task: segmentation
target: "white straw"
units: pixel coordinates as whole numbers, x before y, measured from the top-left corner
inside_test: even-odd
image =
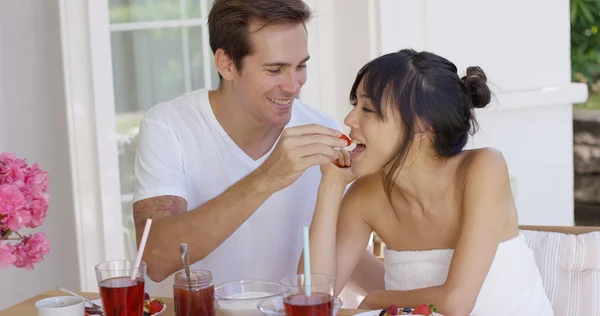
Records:
[[[307,297],[311,296],[311,279],[310,260],[309,237],[309,228],[305,226],[304,229],[303,233],[304,239],[304,272],[305,290],[305,294]]]
[[[146,221],[146,222],[144,230],[138,251],[134,267],[133,267],[130,278],[131,281],[134,281],[136,278],[139,268],[145,247],[152,221],[149,217]]]

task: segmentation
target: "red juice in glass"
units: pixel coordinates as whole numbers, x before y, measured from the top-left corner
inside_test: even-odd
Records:
[[[190,275],[191,281],[188,281],[185,273],[181,272],[176,273],[173,286],[174,300],[174,308],[176,316],[216,316],[214,297],[214,287],[212,279],[212,275],[209,271],[203,270],[191,270]]]
[[[307,296],[303,293],[299,293],[288,296],[284,298],[284,303],[286,316],[333,316],[333,306],[334,298],[332,295],[324,293],[314,292],[309,296]]]
[[[105,316],[143,316],[144,292],[144,280],[140,278],[133,281],[131,281],[129,277],[115,277],[99,282],[100,293],[102,298],[102,302]]]

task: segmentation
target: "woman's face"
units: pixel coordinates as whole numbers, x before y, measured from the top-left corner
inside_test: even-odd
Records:
[[[357,103],[354,109],[345,118],[344,123],[351,128],[350,137],[357,145],[355,149],[350,152],[352,160],[351,168],[353,173],[358,176],[363,176],[379,172],[384,164],[395,154],[402,139],[402,131],[401,122],[398,109],[392,104],[385,104],[383,109],[385,120],[379,118],[372,103],[370,98],[366,94],[364,88],[364,78],[359,84],[356,91],[357,97]]]

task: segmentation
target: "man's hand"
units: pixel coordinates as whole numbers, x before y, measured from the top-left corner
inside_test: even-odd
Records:
[[[347,143],[345,139],[340,138],[341,132],[316,124],[301,126],[289,128],[284,130],[277,144],[268,159],[257,169],[256,173],[264,176],[265,184],[270,187],[272,191],[278,191],[290,185],[295,181],[310,167],[321,164],[330,164],[333,159],[337,159],[339,154],[334,148],[346,147]]]

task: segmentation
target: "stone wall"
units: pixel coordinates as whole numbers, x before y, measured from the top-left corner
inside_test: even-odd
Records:
[[[600,226],[600,111],[578,109],[574,109],[573,116],[574,146],[574,170],[575,176],[574,180],[575,212],[575,217],[576,225],[588,226],[586,225]]]

